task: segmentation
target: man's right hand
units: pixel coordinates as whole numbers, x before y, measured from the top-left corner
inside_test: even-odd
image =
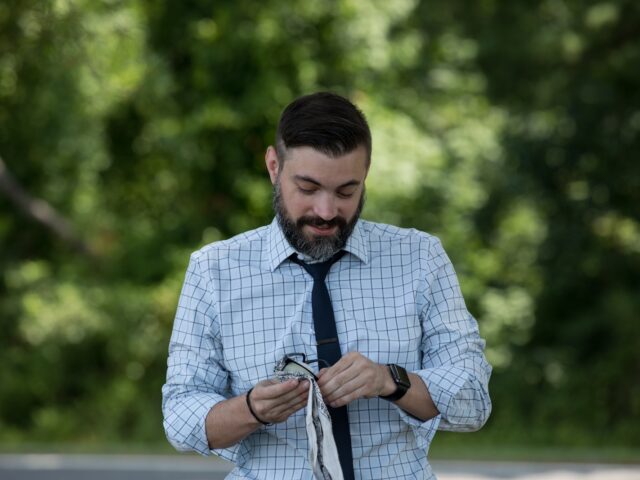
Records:
[[[290,416],[305,406],[307,402],[309,385],[309,381],[305,380],[291,379],[281,382],[276,379],[269,379],[257,383],[251,392],[250,397],[251,406],[257,417],[265,423],[280,423],[287,420]]]
[[[276,379],[269,379],[256,384],[250,394],[251,407],[259,418],[266,423],[279,423],[285,421],[291,415],[305,406],[308,398],[309,381],[293,379],[282,382]],[[263,425],[250,412],[246,402],[246,394],[242,394],[223,401],[217,404],[208,412],[205,422],[205,427],[209,448],[225,448],[234,445]]]

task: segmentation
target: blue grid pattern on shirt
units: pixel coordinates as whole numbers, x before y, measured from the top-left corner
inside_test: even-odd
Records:
[[[348,405],[356,478],[432,478],[426,453],[437,428],[460,431],[477,429],[487,420],[491,407],[487,387],[491,370],[483,355],[484,343],[478,333],[477,323],[466,309],[453,268],[438,239],[425,233],[360,220],[344,249],[349,253],[331,268],[326,281],[332,300],[342,352],[357,351],[379,363],[396,363],[421,376],[442,415],[424,423],[410,416],[391,403],[378,399],[361,399]],[[209,454],[204,423],[207,412],[219,401],[242,393],[259,381],[271,377],[276,361],[286,353],[303,352],[310,358],[317,358],[311,306],[312,277],[287,258],[294,252],[275,221],[270,225],[206,247],[192,255],[179,302],[169,350],[167,381],[163,388],[163,407],[167,437],[176,448]],[[284,423],[260,429],[232,448],[212,451],[238,465],[230,478],[313,478],[307,459],[307,444],[303,412],[299,412]]]

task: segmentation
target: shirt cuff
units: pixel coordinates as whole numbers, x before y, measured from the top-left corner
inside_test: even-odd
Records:
[[[402,421],[409,425],[415,436],[418,447],[428,453],[429,448],[440,423],[441,419],[440,415],[426,421],[424,421],[412,416],[395,404],[394,405],[398,411]]]
[[[206,418],[210,410],[218,403],[226,399],[221,395],[209,393],[200,393],[178,401],[165,418],[165,429],[168,440],[179,451],[194,451],[204,456],[215,454],[225,459],[233,462],[238,449],[238,443],[231,448],[217,449],[209,449],[206,431]]]
[[[468,373],[461,369],[456,367],[448,367],[446,368],[436,368],[417,371],[412,373],[418,374],[425,384],[434,403],[440,414],[433,418],[426,421],[423,421],[412,416],[398,406],[394,404],[398,410],[401,418],[406,424],[408,424],[416,436],[418,445],[427,452],[435,434],[441,424],[446,424],[447,414],[455,397],[463,387],[468,377]]]
[[[422,378],[436,407],[445,420],[450,419],[455,398],[461,390],[467,383],[469,379],[469,373],[462,368],[449,366],[422,370],[414,372]]]

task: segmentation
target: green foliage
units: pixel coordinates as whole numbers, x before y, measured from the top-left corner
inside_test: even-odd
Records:
[[[424,229],[441,237],[458,270],[469,307],[479,320],[494,370],[492,385],[495,412],[486,429],[469,441],[581,445],[617,444],[640,447],[640,295],[640,171],[636,159],[640,153],[639,7],[634,1],[582,2],[576,0],[455,2],[410,0],[255,2],[75,0],[11,0],[0,3],[0,157],[23,187],[67,217],[94,254],[84,257],[0,195],[0,441],[7,444],[38,441],[155,442],[162,440],[160,394],[173,315],[189,253],[200,246],[271,221],[271,189],[263,164],[264,149],[272,140],[280,110],[297,95],[327,88],[349,96],[367,113],[373,132],[373,161],[368,182],[366,218]]]

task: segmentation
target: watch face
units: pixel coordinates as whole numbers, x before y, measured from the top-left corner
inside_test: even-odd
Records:
[[[392,364],[390,367],[394,380],[397,384],[402,386],[408,389],[411,385],[410,380],[407,373],[405,369],[397,365]]]

